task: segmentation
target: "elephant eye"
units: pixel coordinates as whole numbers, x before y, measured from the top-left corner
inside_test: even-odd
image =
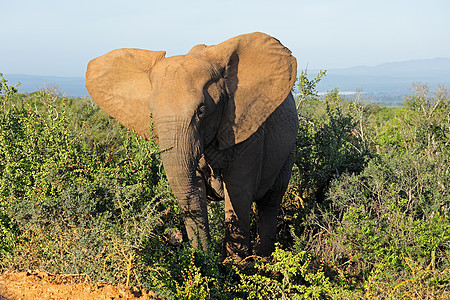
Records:
[[[203,104],[199,106],[197,110],[197,113],[198,117],[201,117],[199,118],[203,117],[206,111],[206,106]]]

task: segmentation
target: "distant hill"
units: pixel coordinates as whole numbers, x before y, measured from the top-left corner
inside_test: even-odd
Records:
[[[434,58],[436,59],[415,60],[400,62],[388,63],[375,66],[359,66],[350,68],[336,69],[329,69],[326,76],[318,85],[319,92],[326,92],[338,87],[341,92],[353,92],[360,88],[369,97],[369,100],[377,101],[397,101],[403,96],[411,93],[410,87],[412,83],[417,82],[427,83],[433,88],[438,84],[442,84],[450,88],[450,58]],[[22,84],[18,90],[22,92],[32,92],[47,87],[57,87],[68,96],[87,96],[89,95],[84,85],[85,81],[84,77],[71,77],[39,76],[8,74],[3,75],[8,80],[10,84],[16,84],[19,80]],[[310,76],[317,74],[318,70],[307,70]]]
[[[45,88],[58,88],[60,92],[64,92],[65,95],[71,97],[80,97],[89,96],[89,95],[85,87],[85,77],[69,77],[47,76],[24,75],[18,74],[4,74],[4,78],[8,80],[8,84],[14,85],[18,82],[20,82],[19,92],[24,92],[28,93],[36,91]]]
[[[355,91],[360,88],[365,93],[375,97],[379,96],[386,97],[396,97],[409,94],[412,83],[417,82],[428,83],[433,89],[436,85],[441,84],[450,87],[450,59],[446,58],[434,58],[436,59],[414,60],[401,62],[387,63],[375,66],[362,66],[340,69],[329,69],[326,76],[318,85],[318,90],[321,92],[329,91],[337,87],[340,91],[347,92]],[[307,72],[311,75],[317,74],[318,70],[312,70]]]

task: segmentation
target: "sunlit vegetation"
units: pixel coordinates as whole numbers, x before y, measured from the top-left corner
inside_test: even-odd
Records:
[[[298,100],[300,127],[297,138],[297,154],[291,182],[285,197],[279,220],[277,249],[271,258],[252,257],[239,264],[223,264],[223,202],[211,202],[209,208],[213,247],[207,252],[196,251],[182,241],[182,220],[164,173],[155,141],[144,141],[109,117],[89,98],[66,98],[54,92],[42,90],[29,94],[20,93],[2,77],[0,89],[0,269],[40,269],[50,272],[77,275],[82,280],[100,281],[131,287],[148,289],[165,299],[431,299],[450,298],[450,162],[450,104],[448,91],[442,86],[431,92],[426,85],[413,84],[414,92],[404,99],[401,107],[387,107],[366,103],[357,96],[345,98],[335,89],[322,98],[317,95],[316,86],[325,73],[311,79],[303,72],[297,83],[301,96]],[[251,226],[256,241],[256,221]]]

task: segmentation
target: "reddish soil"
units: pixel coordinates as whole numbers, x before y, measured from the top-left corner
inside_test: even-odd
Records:
[[[47,299],[74,299],[78,300],[91,299],[138,299],[142,300],[153,299],[162,299],[155,296],[153,292],[148,292],[145,290],[134,291],[101,283],[92,284],[83,279],[81,275],[54,275],[44,272],[37,271],[19,272],[7,271],[0,275],[0,299],[16,300]],[[76,280],[82,283],[75,283]]]

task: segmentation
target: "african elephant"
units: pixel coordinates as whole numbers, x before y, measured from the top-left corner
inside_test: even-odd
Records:
[[[207,248],[210,241],[207,210],[207,198],[222,198],[225,202],[225,245],[227,256],[238,259],[249,255],[250,247],[249,233],[251,205],[254,200],[257,206],[259,242],[256,250],[259,255],[266,256],[273,252],[279,206],[290,179],[295,149],[295,140],[298,128],[298,118],[291,90],[296,79],[296,59],[277,39],[262,33],[252,33],[235,37],[214,46],[198,45],[191,49],[188,54],[165,58],[165,51],[152,51],[137,49],[120,49],[114,50],[89,62],[86,75],[86,86],[93,99],[110,115],[146,139],[150,136],[150,114],[154,124],[158,143],[162,149],[169,149],[161,154],[167,178],[180,207],[189,240],[193,246]]]

